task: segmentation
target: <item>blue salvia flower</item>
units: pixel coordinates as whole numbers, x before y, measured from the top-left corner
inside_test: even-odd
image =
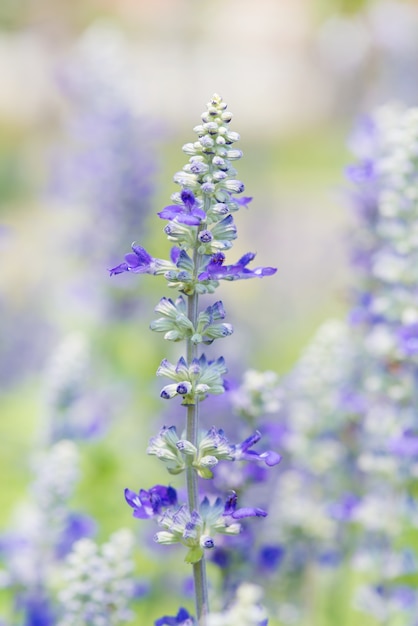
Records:
[[[240,444],[234,446],[231,455],[234,460],[259,461],[263,461],[267,466],[271,467],[278,464],[282,457],[277,452],[271,451],[267,451],[260,453],[249,449],[260,440],[261,434],[257,431]]]
[[[126,262],[110,270],[112,275],[128,271],[151,273],[164,273],[171,284],[190,295],[195,289],[200,293],[213,290],[216,285],[211,284],[221,279],[233,279],[268,276],[276,272],[274,268],[257,268],[251,271],[247,266],[256,256],[252,253],[245,254],[236,264],[223,266],[225,256],[218,248],[229,248],[232,240],[236,235],[236,229],[231,214],[241,206],[246,206],[251,199],[247,198],[240,202],[235,196],[243,191],[244,187],[242,183],[234,178],[235,171],[230,162],[241,157],[241,152],[228,147],[240,138],[238,134],[228,130],[227,125],[232,118],[230,113],[221,109],[214,111],[218,104],[213,104],[213,112],[203,114],[204,119],[208,120],[194,129],[199,138],[196,143],[184,145],[184,151],[191,155],[191,164],[186,165],[182,172],[177,173],[173,179],[184,188],[181,192],[172,196],[176,204],[167,206],[158,216],[169,221],[167,236],[177,243],[172,252],[171,261],[183,272],[184,276],[175,276],[175,269],[168,273],[159,266],[159,262],[140,246],[134,245],[134,255],[127,255]],[[204,246],[198,251],[201,258],[198,268],[194,268],[192,260],[186,251],[195,247]],[[191,275],[186,275],[187,269],[199,275],[191,281]],[[213,225],[211,229],[201,227],[206,224]],[[198,167],[195,163],[204,163]],[[213,102],[218,102],[215,96]]]
[[[157,273],[158,263],[159,260],[154,259],[142,246],[132,244],[133,253],[128,253],[125,257],[125,262],[115,267],[110,270],[110,275],[116,275],[124,272],[145,273],[153,274]]]
[[[177,505],[177,494],[175,489],[169,486],[156,485],[148,490],[141,489],[138,494],[129,489],[125,489],[125,498],[128,504],[134,509],[133,516],[144,519],[159,515],[168,507],[172,507]]]
[[[247,266],[255,257],[255,253],[247,253],[238,260],[235,264],[229,265],[224,265],[225,257],[223,253],[216,253],[209,260],[204,270],[199,275],[199,280],[202,281],[212,280],[217,281],[222,279],[227,280],[233,280],[269,276],[276,272],[276,268],[266,267],[258,267],[251,270]]]
[[[158,215],[161,219],[174,220],[178,223],[189,225],[198,225],[205,221],[206,221],[206,213],[198,204],[192,191],[188,189],[184,189],[180,194],[181,204],[166,206]]]
[[[180,395],[187,413],[185,434],[178,438],[175,427],[165,427],[150,442],[148,451],[165,462],[170,473],[186,472],[187,503],[175,508],[170,501],[158,520],[163,529],[154,537],[158,543],[181,543],[188,549],[185,560],[193,565],[198,623],[206,624],[208,604],[204,553],[215,546],[213,535],[217,533],[236,534],[242,529],[238,520],[248,517],[266,517],[266,512],[260,507],[244,507],[236,510],[236,495],[229,497],[225,505],[219,496],[212,504],[206,496],[201,501],[198,494],[198,476],[212,478],[211,468],[221,460],[257,460],[273,467],[281,458],[274,452],[257,453],[250,449],[260,438],[259,432],[246,438],[241,444],[229,444],[222,430],[214,427],[202,437],[200,433],[198,405],[210,395],[224,394],[226,383],[224,376],[227,370],[223,356],[211,360],[198,351],[199,345],[232,334],[232,327],[222,321],[225,315],[222,303],[218,301],[199,312],[199,295],[215,292],[220,281],[272,276],[277,270],[271,267],[248,268],[255,256],[253,252],[246,253],[234,264],[226,264],[225,251],[229,250],[237,236],[233,213],[250,202],[250,197],[239,199],[244,187],[231,163],[243,155],[231,146],[239,139],[239,135],[228,128],[232,117],[220,96],[214,95],[202,117],[202,123],[194,128],[198,140],[185,145],[183,149],[190,158],[188,163],[173,178],[182,189],[171,196],[173,202],[158,213],[160,218],[169,221],[163,230],[173,244],[168,261],[158,258],[136,242],[132,246],[132,253],[127,254],[124,261],[110,270],[110,275],[129,273],[163,275],[170,287],[178,289],[182,295],[176,300],[163,298],[155,309],[161,316],[150,325],[153,330],[164,333],[167,340],[186,342],[186,356],[181,356],[175,364],[163,359],[157,371],[157,376],[165,376],[174,381],[162,388],[161,397],[168,400]],[[157,493],[141,492],[137,495],[127,489],[126,498],[138,517],[150,517],[160,512],[159,506],[164,506],[164,496],[161,500],[161,486],[156,486]]]
[[[157,533],[154,538],[157,543],[166,544],[181,543],[189,548],[184,560],[189,563],[195,563],[201,559],[205,550],[212,550],[215,546],[213,535],[219,533],[229,535],[235,535],[241,533],[241,524],[236,521],[249,517],[266,517],[267,513],[263,509],[256,507],[245,507],[237,509],[237,498],[234,491],[223,503],[220,497],[211,504],[206,496],[200,504],[199,512],[195,510],[191,511],[186,505],[176,508],[168,508],[158,520],[159,525],[165,529]]]
[[[172,474],[178,474],[185,470],[188,465],[192,466],[197,472],[200,477],[208,479],[213,477],[212,469],[217,465],[220,460],[232,460],[259,461],[271,467],[279,463],[281,459],[279,454],[270,450],[259,453],[249,449],[259,441],[261,437],[259,432],[255,433],[240,444],[231,444],[222,429],[217,429],[213,426],[205,433],[201,432],[197,446],[186,439],[179,438],[175,426],[168,427],[164,426],[160,431],[159,435],[151,439],[147,450],[148,454],[154,455],[166,463],[167,470]]]

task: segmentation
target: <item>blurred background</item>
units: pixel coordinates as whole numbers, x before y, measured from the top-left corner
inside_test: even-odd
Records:
[[[156,302],[168,292],[163,280],[127,275],[110,279],[106,270],[120,262],[134,239],[162,258],[169,248],[155,213],[168,203],[176,188],[171,177],[188,161],[180,147],[194,137],[192,130],[213,93],[220,93],[235,116],[230,127],[240,133],[244,157],[236,166],[253,203],[236,216],[239,237],[229,259],[251,250],[257,253],[256,264],[278,266],[277,275],[264,281],[244,281],[221,286],[219,293],[235,333],[222,347],[232,378],[238,379],[246,367],[285,373],[323,320],[345,314],[350,281],[346,244],[351,214],[344,168],[350,163],[349,136],[357,119],[380,104],[397,100],[410,106],[417,102],[418,2],[411,0],[152,0],[2,0],[0,7],[0,473],[0,523],[5,526],[30,477],[29,451],[44,440],[51,361],[67,336],[77,333],[85,339],[90,362],[85,385],[100,391],[101,404],[93,410],[113,433],[84,452],[84,481],[77,495],[79,503],[100,519],[103,535],[132,520],[123,503],[116,511],[114,493],[120,493],[130,480],[135,489],[138,474],[156,466],[155,460],[142,459],[148,438],[161,423],[162,406],[154,373],[161,359],[171,353],[160,337],[147,331]]]

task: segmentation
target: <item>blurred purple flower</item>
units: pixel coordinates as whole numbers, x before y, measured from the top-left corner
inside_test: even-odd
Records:
[[[94,519],[88,515],[72,512],[70,512],[65,522],[65,526],[58,543],[56,547],[56,554],[59,559],[64,558],[71,550],[74,543],[80,539],[86,537],[93,537],[95,534],[97,529],[97,525]]]
[[[127,488],[125,490],[125,498],[128,504],[134,509],[133,516],[142,519],[146,519],[162,513],[163,509],[177,505],[177,494],[175,489],[170,486],[156,485],[148,490],[141,489],[138,494]]]
[[[346,174],[350,181],[360,185],[365,184],[369,184],[374,182],[376,178],[376,174],[374,161],[370,159],[366,159],[366,160],[358,164],[349,165],[346,169]]]
[[[418,456],[418,435],[406,430],[402,435],[395,437],[391,438],[388,442],[388,451],[397,456],[402,457],[414,457]]]
[[[20,594],[17,598],[17,604],[18,610],[22,612],[23,619],[22,626],[55,626],[56,622],[56,616],[53,610],[52,604],[50,600],[42,589],[37,589],[27,594]]]
[[[328,506],[328,512],[331,517],[337,520],[342,521],[350,521],[357,506],[361,503],[361,499],[355,494],[351,493],[346,493],[337,501],[333,503]]]
[[[257,557],[257,566],[260,571],[265,572],[272,572],[276,570],[280,565],[285,555],[285,548],[281,545],[276,544],[274,545],[264,545],[258,550]]]
[[[401,327],[397,333],[398,338],[400,347],[405,354],[409,356],[413,356],[418,354],[418,323],[416,322]]]
[[[122,79],[117,85],[114,79],[111,63],[106,63],[100,58],[102,41],[90,34],[90,48],[76,49],[65,65],[58,68],[57,77],[59,86],[70,111],[63,135],[63,141],[54,154],[53,178],[49,186],[56,197],[72,204],[77,204],[89,211],[93,220],[100,219],[100,232],[94,247],[101,257],[109,259],[116,255],[122,244],[137,230],[149,211],[152,191],[151,178],[155,169],[152,142],[154,138],[148,120],[139,117],[134,111],[132,95],[124,86],[128,83]],[[119,75],[127,69],[127,59],[120,58]],[[104,244],[106,249],[99,250]]]
[[[154,622],[154,626],[193,626],[195,622],[193,618],[185,608],[180,608],[176,616],[165,616],[158,619]]]

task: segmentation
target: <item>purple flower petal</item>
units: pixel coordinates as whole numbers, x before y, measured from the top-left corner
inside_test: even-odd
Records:
[[[128,253],[125,257],[125,262],[109,270],[111,276],[125,272],[144,273],[153,273],[155,260],[143,247],[139,246],[134,243],[132,246],[133,253]]]
[[[266,451],[268,452],[261,453],[259,457],[261,459],[259,460],[264,460],[265,464],[270,467],[272,467],[276,465],[280,462],[282,458],[280,454],[273,451]]]
[[[270,267],[261,267],[251,270],[246,267],[255,257],[254,253],[249,252],[244,255],[234,265],[223,265],[224,259],[224,255],[216,254],[211,257],[204,271],[199,274],[198,279],[202,281],[205,280],[218,280],[223,279],[230,280],[243,279],[268,276],[276,273],[277,269]]]
[[[175,220],[180,223],[193,226],[194,225],[198,225],[207,218],[205,211],[200,208],[196,201],[194,194],[190,190],[184,189],[181,193],[181,199],[184,204],[167,205],[162,211],[158,212],[158,216],[162,219],[170,220]]]
[[[256,507],[244,507],[237,510],[232,513],[232,519],[242,519],[248,517],[267,517],[267,512],[260,508]]]
[[[163,219],[173,219],[179,215],[181,215],[184,211],[183,207],[182,207],[178,205],[170,205],[168,206],[167,206],[161,211],[157,213],[158,216]]]
[[[161,513],[163,509],[177,504],[177,494],[175,489],[170,486],[156,485],[148,490],[141,489],[138,494],[129,489],[125,489],[125,498],[128,504],[134,509],[133,516],[142,519],[150,518]]]
[[[128,264],[125,262],[124,262],[119,265],[109,270],[110,274],[110,276],[120,274],[124,272],[128,272],[129,270]]]
[[[234,198],[234,202],[239,205],[242,206],[247,207],[247,205],[254,199],[251,197],[243,197],[241,198]]]
[[[185,206],[186,205],[190,210],[195,204],[195,197],[192,191],[186,188],[182,190],[181,195],[181,199]]]

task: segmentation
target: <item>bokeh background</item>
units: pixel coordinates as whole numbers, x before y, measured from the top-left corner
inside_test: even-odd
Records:
[[[68,335],[82,336],[88,345],[89,367],[85,384],[107,396],[96,412],[107,420],[110,436],[83,448],[83,479],[76,497],[79,504],[99,519],[102,537],[122,525],[134,525],[120,495],[125,486],[140,487],[140,476],[151,471],[163,481],[165,474],[153,459],[143,458],[146,441],[161,423],[163,407],[154,373],[161,359],[173,350],[147,329],[157,300],[168,293],[164,283],[147,276],[108,277],[107,269],[120,262],[134,239],[162,258],[168,249],[156,212],[168,203],[175,187],[171,177],[187,162],[180,146],[193,139],[193,129],[212,94],[218,92],[235,115],[231,127],[240,133],[244,157],[236,166],[253,203],[236,217],[239,235],[231,256],[256,251],[258,264],[278,266],[277,275],[265,281],[244,281],[222,286],[219,293],[236,332],[222,347],[233,378],[239,378],[246,366],[286,373],[323,319],[345,315],[350,279],[346,241],[351,220],[344,169],[350,162],[349,135],[357,119],[380,104],[397,101],[410,105],[417,102],[418,3],[411,0],[222,0],[72,0],[2,0],[0,10],[0,524],[7,528],[16,503],[23,496],[30,477],[30,453],[45,435],[50,364],[57,349]]]

